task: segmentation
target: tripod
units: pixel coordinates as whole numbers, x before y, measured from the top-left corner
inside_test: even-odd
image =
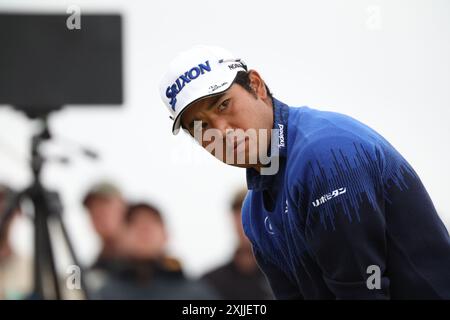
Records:
[[[34,252],[33,291],[30,297],[32,299],[62,299],[61,289],[56,268],[56,264],[50,229],[51,224],[55,224],[59,227],[73,263],[80,268],[80,285],[86,299],[89,299],[89,294],[86,287],[81,266],[77,258],[62,218],[62,204],[59,196],[57,192],[46,190],[41,181],[41,172],[46,159],[40,154],[40,147],[42,143],[51,139],[48,123],[48,117],[50,112],[37,116],[42,125],[41,130],[33,135],[31,143],[31,156],[32,182],[30,186],[21,191],[14,194],[7,205],[4,214],[0,216],[0,236],[4,233],[6,227],[9,221],[19,207],[21,202],[26,199],[30,200],[33,205],[34,211]]]

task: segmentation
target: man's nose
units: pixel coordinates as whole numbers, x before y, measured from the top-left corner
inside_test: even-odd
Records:
[[[228,130],[229,132],[230,127],[227,121],[221,117],[218,116],[211,119],[211,121],[212,127],[220,131],[221,134],[224,139],[226,138],[227,132]]]

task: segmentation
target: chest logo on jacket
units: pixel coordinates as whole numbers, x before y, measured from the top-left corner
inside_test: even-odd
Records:
[[[330,193],[328,193],[324,195],[317,199],[313,202],[312,203],[314,207],[317,207],[331,199],[336,197],[342,194],[346,193],[346,187],[345,187],[334,190]]]

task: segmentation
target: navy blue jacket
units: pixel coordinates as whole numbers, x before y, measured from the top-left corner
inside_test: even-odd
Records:
[[[281,129],[278,139],[272,139],[272,146],[277,145],[279,152],[279,171],[273,175],[260,175],[255,169],[247,169],[247,182],[249,190],[244,203],[242,220],[245,232],[253,244],[254,253],[259,265],[267,277],[276,298],[281,299],[450,299],[450,237],[417,173],[393,146],[375,131],[354,119],[338,113],[315,110],[307,107],[292,108],[274,99],[274,128]]]

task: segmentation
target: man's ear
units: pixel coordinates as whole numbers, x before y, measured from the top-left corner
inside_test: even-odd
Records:
[[[267,99],[267,92],[265,84],[261,77],[257,71],[252,69],[253,70],[250,70],[248,74],[250,81],[250,85],[257,96],[263,100]]]

